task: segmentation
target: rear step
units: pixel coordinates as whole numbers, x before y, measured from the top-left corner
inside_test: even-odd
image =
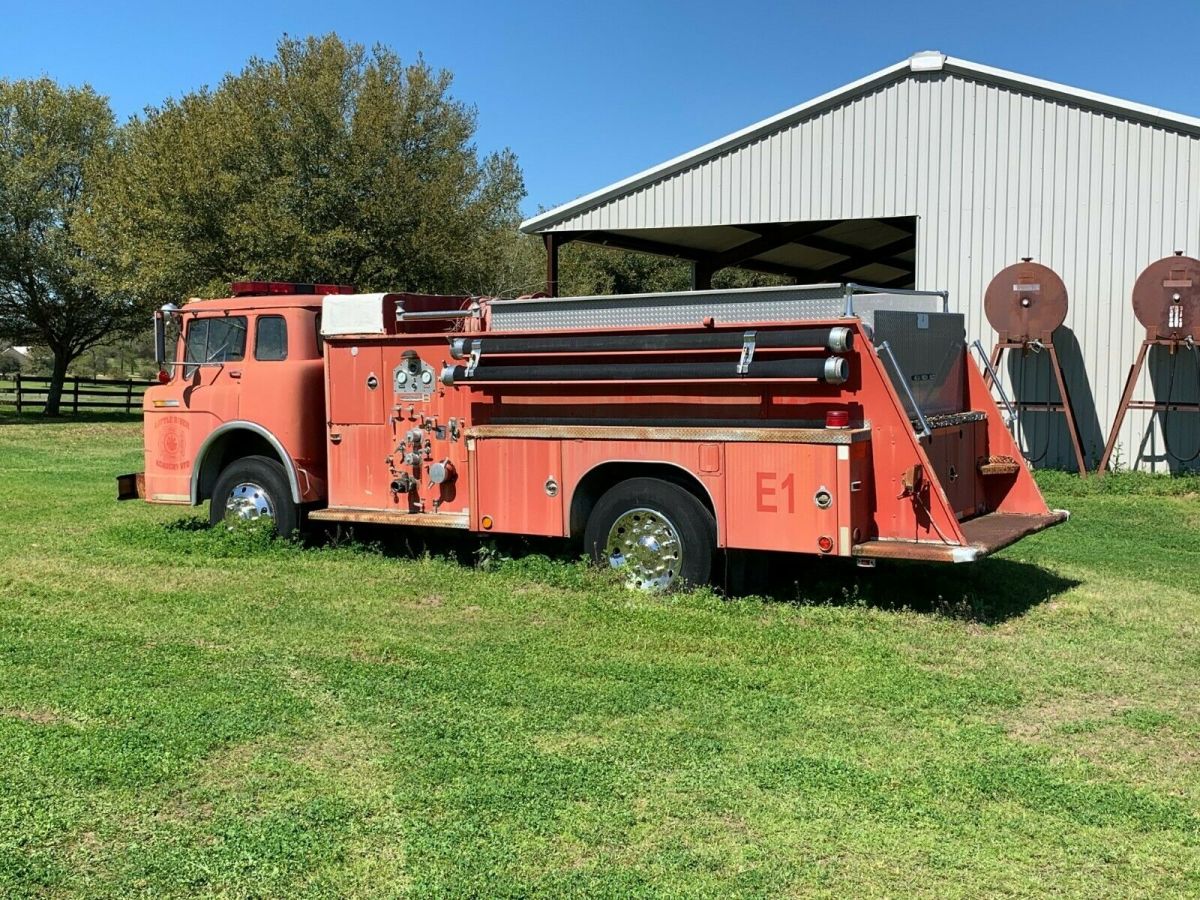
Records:
[[[864,542],[853,547],[853,556],[869,559],[883,558],[949,562],[970,562],[991,554],[1029,535],[1061,523],[1068,519],[1070,513],[1065,510],[1054,510],[1046,514],[1031,515],[995,512],[960,522],[959,527],[967,541],[963,546],[929,541],[877,540]]]

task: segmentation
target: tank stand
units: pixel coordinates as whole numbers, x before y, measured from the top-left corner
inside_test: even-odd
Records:
[[[1192,349],[1192,342],[1187,339],[1160,338],[1148,336],[1143,340],[1135,361],[1130,369],[1115,419],[1113,423],[1097,473],[1101,478],[1106,473],[1124,420],[1130,409],[1147,410],[1166,413],[1179,411],[1200,412],[1200,403],[1175,403],[1167,401],[1149,400],[1134,400],[1133,395],[1144,367],[1150,348],[1156,345],[1169,347],[1172,355],[1183,349]]]
[[[1074,412],[1058,355],[1052,340],[1022,341],[1004,340],[1003,335],[1001,340],[997,341],[991,353],[991,366],[993,371],[999,372],[1001,360],[1005,351],[1017,350],[1027,354],[1035,344],[1048,353],[1051,368],[1058,387],[1061,402],[1051,402],[1041,403],[1022,401],[1014,395],[1012,405],[1016,411],[1060,412],[1064,414],[1079,474],[1083,478],[1087,477],[1088,471],[1082,447],[1077,420]],[[990,372],[983,375],[989,389],[993,386]]]

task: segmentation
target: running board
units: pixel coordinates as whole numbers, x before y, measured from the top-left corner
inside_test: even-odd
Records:
[[[961,563],[975,561],[1000,550],[1027,536],[1064,522],[1070,517],[1067,510],[1054,510],[1046,514],[1031,515],[1010,513],[991,513],[958,523],[967,543],[963,545],[927,541],[881,540],[868,541],[851,548],[855,557],[870,559],[899,559]]]
[[[314,521],[343,522],[365,524],[407,525],[412,526],[469,529],[469,517],[467,513],[417,513],[394,510],[386,510],[363,508],[329,507],[309,512],[307,518]]]

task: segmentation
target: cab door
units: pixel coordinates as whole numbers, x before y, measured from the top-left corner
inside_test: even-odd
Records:
[[[239,417],[240,389],[247,337],[247,317],[243,315],[217,315],[192,318],[187,324],[183,373],[184,389],[182,395],[183,406],[193,413],[205,414],[206,431]]]
[[[276,438],[296,466],[302,470],[301,490],[305,500],[318,499],[325,476],[326,445],[324,387],[324,364],[317,341],[316,308],[280,306],[253,312],[240,382],[239,419],[259,425]]]

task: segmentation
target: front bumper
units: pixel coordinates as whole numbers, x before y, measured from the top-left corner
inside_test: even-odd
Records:
[[[145,476],[144,472],[117,475],[117,500],[120,501],[146,498],[145,483]]]

